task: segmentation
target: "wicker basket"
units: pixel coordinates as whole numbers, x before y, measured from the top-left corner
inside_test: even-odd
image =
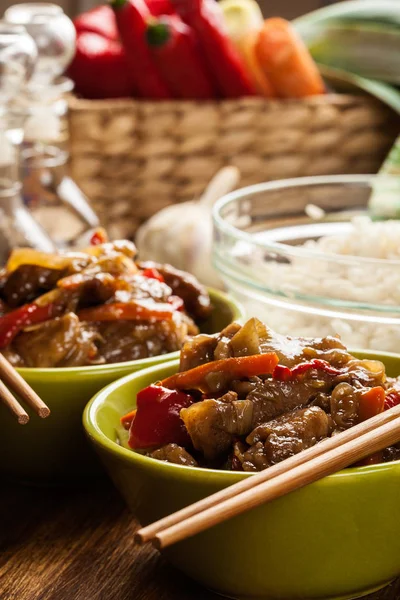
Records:
[[[104,224],[113,236],[132,236],[140,223],[160,209],[172,203],[192,199],[200,194],[209,180],[221,166],[228,164],[238,165],[242,175],[241,184],[246,185],[268,180],[305,175],[376,172],[400,129],[398,117],[383,105],[363,96],[330,95],[301,100],[269,101],[259,98],[204,103],[186,102],[143,102],[131,100],[93,101],[71,99],[69,111],[71,163],[72,175],[91,200]]]

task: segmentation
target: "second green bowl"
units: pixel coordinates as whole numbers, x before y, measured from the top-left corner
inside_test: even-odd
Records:
[[[0,404],[0,476],[21,482],[39,484],[60,484],[99,475],[102,470],[84,435],[82,425],[82,413],[86,404],[94,394],[110,383],[126,375],[170,360],[179,356],[179,351],[151,358],[116,364],[73,368],[49,369],[20,369],[20,373],[50,408],[51,414],[49,418],[42,420],[27,409],[31,416],[30,422],[24,426],[18,425],[5,407]],[[214,309],[209,319],[202,328],[203,333],[216,333],[233,321],[245,319],[241,306],[223,293],[215,290],[209,290]]]

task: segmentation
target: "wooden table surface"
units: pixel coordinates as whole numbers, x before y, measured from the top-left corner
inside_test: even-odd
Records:
[[[135,523],[115,490],[109,484],[101,484],[94,488],[66,489],[37,489],[11,485],[3,486],[0,493],[0,600],[217,600],[218,596],[204,590],[172,568],[154,550],[136,548],[132,540]],[[398,600],[400,596],[400,581],[376,594],[368,596],[368,600]]]

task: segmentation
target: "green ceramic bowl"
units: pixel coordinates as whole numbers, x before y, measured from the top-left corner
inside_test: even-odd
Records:
[[[385,585],[400,574],[400,462],[346,470],[235,518],[166,549],[165,554],[172,564],[206,587],[226,596],[246,600],[340,599],[359,597]],[[84,413],[84,426],[95,448],[100,455],[110,475],[139,521],[145,525],[240,480],[249,474],[191,468],[160,462],[140,455],[116,443],[120,432],[119,417],[135,407],[135,394],[142,388],[175,372],[179,363],[175,361],[128,376],[102,390],[88,405]],[[389,375],[400,374],[400,356],[364,353],[371,358],[377,357],[385,362]]]
[[[51,416],[44,421],[31,413],[31,421],[25,426],[18,425],[0,402],[0,475],[10,479],[32,483],[58,484],[73,479],[81,479],[92,475],[97,477],[101,470],[100,465],[85,438],[81,422],[83,409],[92,396],[104,387],[117,379],[150,366],[159,364],[178,357],[180,352],[176,352],[152,358],[116,364],[89,367],[50,369],[21,369],[20,373],[37,392],[51,409]],[[217,332],[234,320],[244,320],[243,310],[237,303],[221,292],[210,290],[214,310],[209,320],[204,324],[203,331],[210,333]]]

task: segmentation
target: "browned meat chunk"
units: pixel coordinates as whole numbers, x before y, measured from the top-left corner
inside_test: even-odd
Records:
[[[258,377],[256,383],[247,384],[247,393],[246,398],[254,404],[253,419],[252,423],[253,427],[277,417],[286,412],[302,406],[306,406],[320,393],[332,387],[332,377],[322,377],[305,381],[279,381],[272,379],[263,380]],[[240,391],[240,383],[238,388]],[[235,383],[233,386],[235,390]]]
[[[214,336],[204,334],[200,334],[185,342],[185,343],[181,350],[180,359],[180,371],[185,371],[205,363],[212,362],[214,351],[218,342],[216,337]]]
[[[332,392],[330,405],[331,411],[331,416],[336,426],[340,429],[346,429],[353,426],[359,422],[358,412],[359,406],[359,391],[348,383],[343,382],[337,385]]]
[[[318,358],[322,360],[326,360],[333,366],[338,367],[346,364],[351,357],[345,347],[338,338],[329,336],[325,338],[295,338],[278,334],[264,326],[266,334],[260,333],[260,346],[263,352],[275,351],[280,360],[280,364],[287,366],[292,367],[301,362],[307,361],[313,358]]]
[[[139,263],[140,268],[154,268],[158,270],[164,278],[165,282],[172,290],[174,294],[180,296],[184,301],[186,310],[193,319],[206,319],[210,314],[212,309],[209,296],[205,287],[201,285],[193,275],[177,269],[169,265],[165,265],[157,263],[149,262]]]
[[[352,359],[348,361],[344,374],[335,378],[335,383],[343,382],[347,382],[356,388],[367,387],[384,386],[386,380],[385,367],[382,362],[374,360],[362,360],[349,357]]]
[[[98,330],[101,337],[97,344],[100,353],[107,363],[115,363],[151,357],[175,351],[180,349],[188,333],[188,327],[183,318],[169,321],[148,322],[120,321],[105,322],[96,324]]]
[[[57,283],[62,274],[59,270],[45,268],[35,265],[22,265],[8,275],[1,291],[1,295],[10,308],[14,308],[26,303],[30,302],[38,296],[52,289]]]
[[[253,407],[251,402],[245,401],[222,402],[211,398],[192,405],[188,408],[182,409],[180,414],[196,450],[201,451],[206,459],[214,459],[223,454],[229,449],[235,436],[242,436],[247,434],[251,429]]]
[[[152,452],[149,456],[150,456],[159,460],[181,465],[190,466],[197,466],[196,460],[183,448],[173,443],[171,443]]]
[[[218,334],[211,335],[201,334],[194,337],[187,341],[181,350],[180,371],[188,370],[205,363],[229,357],[233,355],[230,346],[230,341],[237,332],[242,328],[238,323],[232,323]]]
[[[160,302],[167,302],[172,293],[171,288],[166,284],[155,279],[138,275],[133,276],[129,281],[131,285],[131,294],[133,299],[143,299],[150,298]]]
[[[256,428],[246,439],[247,443],[251,445],[248,451],[244,453],[244,459],[243,466],[244,470],[258,470],[266,466],[275,464],[314,445],[321,440],[329,435],[330,431],[328,415],[319,407],[309,407],[304,409],[299,409],[268,422]]]
[[[44,323],[20,334],[13,343],[13,350],[21,357],[24,367],[67,367],[94,364],[97,354],[94,342],[97,337],[97,331],[81,323],[76,315],[71,312],[64,316]]]

